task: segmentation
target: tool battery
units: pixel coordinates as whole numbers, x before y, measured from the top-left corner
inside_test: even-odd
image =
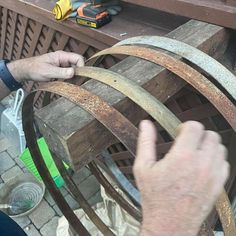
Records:
[[[107,8],[102,7],[99,5],[94,5],[90,3],[86,3],[82,5],[77,9],[77,13],[76,22],[81,25],[87,26],[93,28],[98,28],[105,25],[111,21],[112,19],[111,15],[110,15],[106,9]]]

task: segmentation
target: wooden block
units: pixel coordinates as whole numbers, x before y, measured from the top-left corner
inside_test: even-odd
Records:
[[[51,148],[60,158],[68,160],[75,170],[81,168],[80,163],[86,163],[99,154],[101,150],[113,143],[115,139],[102,125],[86,112],[77,106],[63,98],[62,98],[36,112],[36,119],[39,125],[40,129]],[[152,63],[132,57],[128,57],[111,68],[111,70],[119,73],[130,79],[135,81],[141,85],[161,101],[164,102],[182,88],[186,83],[163,68]],[[215,57],[222,56],[226,48],[228,41],[228,35],[224,28],[217,26],[193,20],[192,20],[178,28],[167,35],[167,37],[174,38],[187,43],[202,50],[207,53]],[[109,87],[96,81],[91,80],[82,86],[96,94],[116,108],[135,124],[136,124],[143,118],[147,115],[132,102],[126,98],[120,93]]]

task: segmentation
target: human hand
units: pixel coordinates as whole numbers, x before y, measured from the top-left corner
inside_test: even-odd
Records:
[[[137,155],[133,169],[137,184],[141,194],[141,198],[143,214],[143,219],[141,235],[184,236],[195,236],[197,235],[201,225],[212,209],[223,188],[229,174],[229,165],[226,159],[227,153],[226,149],[221,143],[221,139],[219,135],[212,131],[206,131],[200,123],[192,121],[184,123],[181,127],[180,133],[170,151],[166,154],[165,158],[157,162],[156,159],[156,133],[154,125],[149,121],[143,121],[140,125],[140,132],[138,142]]]
[[[49,81],[52,79],[71,79],[74,75],[75,71],[73,67],[79,67],[84,66],[84,60],[82,56],[74,53],[62,51],[56,51],[39,56],[18,60],[8,63],[7,66],[9,70],[15,79],[20,82],[24,80],[31,80],[41,82]]]

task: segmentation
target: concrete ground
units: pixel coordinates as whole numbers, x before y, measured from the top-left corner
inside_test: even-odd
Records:
[[[38,208],[31,213],[27,216],[14,219],[24,230],[28,236],[56,236],[56,230],[58,223],[58,219],[62,214],[47,190],[44,197]],[[28,171],[24,165],[19,159],[19,155],[16,154],[16,149],[12,143],[0,132],[0,187],[11,178],[16,178],[20,174]],[[99,185],[95,177],[91,175],[90,171],[86,168],[78,173],[73,175],[74,181],[78,184],[80,189],[84,195],[86,199],[88,199],[91,204],[94,204],[102,200],[101,199],[99,188]],[[69,193],[66,187],[62,187],[61,190],[65,198],[69,204],[73,209],[78,209],[79,205],[73,198]]]

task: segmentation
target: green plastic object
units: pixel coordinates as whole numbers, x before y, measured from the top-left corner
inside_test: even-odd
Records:
[[[38,144],[42,155],[46,165],[57,187],[60,188],[64,185],[64,181],[59,172],[54,162],[50,152],[44,138],[41,138],[37,140],[37,142]],[[30,153],[28,148],[26,148],[23,152],[20,157],[20,159],[24,164],[29,171],[40,181],[42,181],[42,179],[38,172],[38,171],[33,161]],[[67,170],[69,167],[65,162],[64,165],[65,166]]]

